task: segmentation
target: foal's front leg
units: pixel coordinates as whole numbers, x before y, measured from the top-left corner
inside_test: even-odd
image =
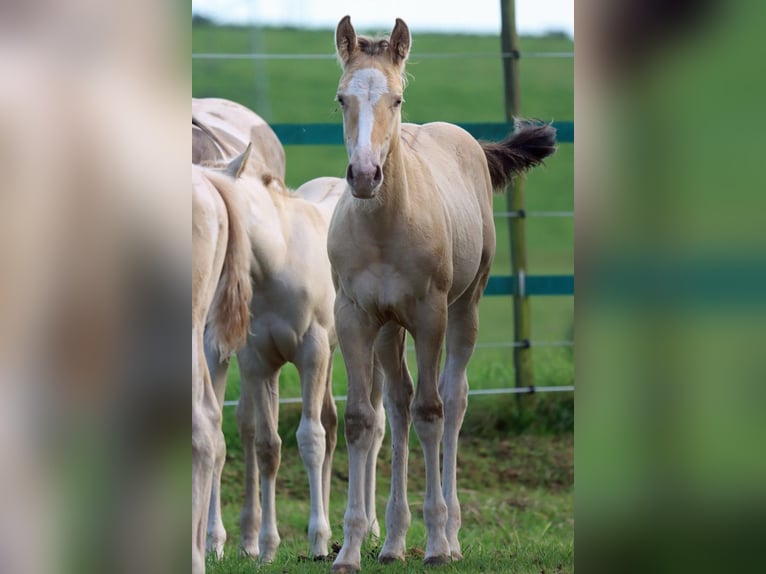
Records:
[[[370,400],[372,384],[373,352],[372,348],[379,325],[350,301],[340,290],[335,302],[335,320],[337,333],[348,375],[348,397],[345,415],[345,431],[349,460],[349,480],[347,508],[344,519],[344,543],[332,568],[334,572],[357,572],[361,566],[361,547],[368,529],[368,520],[365,505],[366,468],[373,441],[373,429],[375,422],[375,411]]]
[[[391,446],[392,450],[390,495],[386,509],[386,539],[378,559],[382,563],[405,560],[406,544],[406,536],[411,520],[407,494],[408,442],[411,422],[410,405],[413,394],[413,384],[406,364],[405,345],[405,330],[398,325],[389,322],[382,329],[376,341],[376,352],[384,371],[385,407],[391,431]]]
[[[446,536],[447,508],[441,487],[440,474],[440,446],[444,432],[444,415],[443,404],[438,391],[438,374],[442,344],[446,327],[447,306],[446,297],[442,300],[432,299],[419,303],[416,313],[416,319],[412,332],[414,337],[418,368],[418,382],[412,407],[413,422],[422,446],[426,469],[426,487],[423,511],[428,536],[425,558],[425,564],[442,564],[450,561],[450,549]]]

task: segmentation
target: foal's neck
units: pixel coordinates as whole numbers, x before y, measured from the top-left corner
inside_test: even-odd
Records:
[[[392,138],[390,148],[383,167],[383,182],[381,192],[382,206],[387,212],[398,213],[409,211],[409,200],[407,180],[401,138],[401,130],[397,130],[396,134]]]

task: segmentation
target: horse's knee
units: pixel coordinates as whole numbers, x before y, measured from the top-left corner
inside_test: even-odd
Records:
[[[444,412],[449,416],[462,416],[467,409],[468,387],[467,381],[463,380],[452,388],[446,385],[441,389],[441,397],[443,401]]]
[[[444,405],[441,399],[438,398],[428,402],[416,402],[412,407],[412,417],[415,425],[426,423],[436,422],[444,419]]]
[[[216,430],[220,431],[220,424],[217,428],[210,422],[215,422],[201,416],[193,416],[192,425],[192,453],[195,458],[200,461],[205,461],[211,465],[215,459],[218,448],[218,438]]]
[[[317,466],[321,465],[324,459],[326,445],[325,440],[325,428],[317,421],[304,416],[301,420],[296,436],[300,453],[305,463],[309,466]]]
[[[347,444],[352,445],[367,446],[371,445],[373,428],[375,424],[376,414],[370,404],[348,404],[346,409],[344,418],[345,424],[345,435]]]
[[[255,440],[255,448],[258,461],[258,466],[261,473],[266,476],[271,476],[275,475],[279,467],[281,459],[281,440],[278,435],[274,434],[273,435],[264,437],[257,437]]]
[[[441,441],[444,429],[444,407],[442,401],[437,397],[436,399],[428,402],[420,402],[416,401],[412,408],[412,416],[413,424],[418,435],[422,442]]]

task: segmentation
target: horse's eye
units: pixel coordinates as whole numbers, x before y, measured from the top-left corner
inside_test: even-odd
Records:
[[[337,95],[336,99],[342,108],[345,104],[343,97],[341,95]]]
[[[399,107],[402,103],[402,98],[396,98],[394,102],[394,107]]]

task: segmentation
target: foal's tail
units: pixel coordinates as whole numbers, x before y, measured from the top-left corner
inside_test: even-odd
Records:
[[[231,353],[245,345],[250,321],[250,303],[252,296],[252,287],[250,275],[251,265],[251,248],[244,218],[244,208],[240,205],[241,201],[237,194],[236,180],[241,174],[251,149],[252,143],[244,153],[231,162],[224,173],[231,177],[219,177],[215,179],[215,185],[226,207],[228,219],[228,238],[223,267],[215,298],[209,313],[209,322],[222,360],[228,358]]]
[[[541,124],[523,120],[516,122],[514,132],[501,142],[493,143],[481,142],[485,154],[491,178],[492,186],[495,190],[501,190],[509,184],[514,175],[544,162],[542,160],[556,152],[556,130],[549,124]]]

